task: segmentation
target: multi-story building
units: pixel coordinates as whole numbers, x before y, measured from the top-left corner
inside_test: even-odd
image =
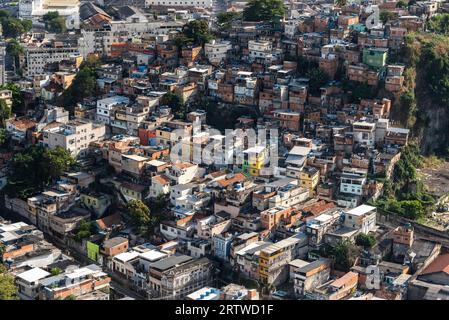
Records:
[[[232,46],[230,41],[217,41],[213,40],[210,42],[205,44],[204,48],[207,59],[213,64],[218,64],[223,61],[227,58],[227,54],[232,48]]]
[[[268,55],[272,53],[272,49],[273,49],[271,41],[251,40],[248,42],[249,56],[250,61],[264,61]]]
[[[309,190],[310,196],[312,196],[315,194],[315,190],[319,182],[320,172],[319,170],[313,167],[309,166],[305,166],[300,172],[299,177],[300,186]]]
[[[214,267],[210,260],[206,258],[201,258],[195,261],[191,256],[172,256],[158,261],[150,265],[149,280],[148,286],[150,298],[157,297],[168,300],[177,299],[183,299],[188,295],[203,287],[212,285],[214,277]]]
[[[317,287],[323,284],[329,279],[330,275],[331,264],[329,259],[319,259],[312,262],[308,263],[301,267],[296,269],[294,273],[294,290],[296,296],[301,296],[307,293],[313,291]]]
[[[280,241],[262,249],[259,256],[259,277],[262,283],[276,285],[281,284],[289,278],[289,263],[290,261],[300,257],[305,257],[308,250],[308,244],[307,235],[299,233],[297,235]]]
[[[97,101],[97,113],[96,120],[102,123],[107,124],[111,124],[111,118],[112,118],[114,122],[113,113],[113,111],[112,113],[114,107],[120,105],[127,105],[129,102],[129,98],[128,98],[124,96],[112,96],[114,97],[110,97],[103,99],[101,99]]]
[[[73,60],[81,58],[78,46],[68,40],[62,42],[56,41],[44,42],[39,45],[41,46],[28,46],[25,53],[26,63],[25,76],[31,77],[37,75],[43,74],[47,65],[65,60]]]
[[[145,7],[155,6],[172,7],[188,7],[207,8],[211,8],[213,5],[214,1],[212,0],[190,0],[182,2],[180,0],[179,2],[174,0],[145,0]]]
[[[340,192],[345,193],[356,195],[360,196],[363,195],[363,188],[366,183],[367,179],[367,170],[363,169],[355,168],[344,168],[342,172],[340,183]]]
[[[354,142],[356,142],[369,147],[374,145],[375,139],[375,123],[372,123],[364,121],[363,122],[359,121],[360,122],[354,122],[353,125],[353,134]]]
[[[88,153],[89,143],[103,140],[105,135],[105,126],[102,124],[98,124],[84,120],[72,120],[65,124],[53,127],[43,130],[43,137],[42,144],[46,147],[53,149],[57,147],[60,147],[70,152],[73,157],[84,156]]]
[[[71,270],[67,270],[61,274],[40,280],[41,288],[39,295],[39,299],[44,300],[49,300],[64,299],[70,296],[80,297],[98,290],[108,288],[111,280],[102,270],[99,266],[93,264],[82,268],[78,268]]]
[[[344,215],[344,221],[343,225],[350,228],[354,228],[359,230],[359,232],[366,234],[374,230],[376,226],[376,215],[377,211],[376,207],[374,207],[367,205],[361,205],[357,207],[345,212]]]

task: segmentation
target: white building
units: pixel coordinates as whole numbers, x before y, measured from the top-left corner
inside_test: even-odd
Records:
[[[341,177],[340,192],[345,193],[362,196],[363,192],[363,186],[365,185],[367,177],[367,170],[363,169],[355,168],[344,168]]]
[[[40,280],[49,276],[50,276],[50,273],[40,268],[35,268],[31,269],[22,273],[18,274],[16,278],[16,282],[18,287],[18,293],[21,300],[34,300],[38,297],[40,284],[39,281]]]
[[[103,140],[105,135],[105,126],[102,124],[97,124],[83,120],[72,120],[65,124],[47,129],[43,131],[43,145],[51,149],[55,148],[59,146],[69,151],[73,157],[82,156],[86,156],[90,143]]]
[[[43,74],[45,68],[48,64],[55,63],[65,60],[72,60],[80,56],[79,50],[77,46],[72,46],[64,44],[63,46],[57,46],[53,44],[49,46],[27,47],[26,52],[26,67],[25,76],[30,77],[37,75]]]
[[[367,205],[361,205],[344,213],[344,226],[346,227],[358,229],[362,233],[366,234],[370,232],[370,231],[374,231],[376,224],[376,211],[377,213],[376,207],[371,206]]]
[[[186,0],[182,1],[172,0],[145,0],[145,7],[147,8],[151,6],[158,6],[179,7],[188,7],[190,6],[204,8],[212,8],[213,6],[213,0]]]
[[[122,96],[112,96],[114,97],[110,97],[103,99],[97,101],[97,113],[96,120],[102,123],[106,124],[110,124],[112,114],[111,114],[114,107],[118,105],[125,104],[126,106],[129,102],[129,98]]]
[[[272,53],[272,42],[268,41],[254,40],[250,40],[248,43],[249,55],[250,61],[255,61],[253,60],[260,59],[265,60],[266,57]]]
[[[353,125],[353,132],[354,142],[359,143],[363,145],[369,146],[373,146],[375,141],[375,123],[363,122],[354,122]]]
[[[211,63],[217,64],[226,59],[227,53],[228,51],[232,49],[232,45],[231,45],[230,41],[217,41],[213,40],[209,43],[205,43],[205,54],[208,59]]]
[[[79,16],[80,0],[19,0],[19,18],[25,18],[32,19],[37,21],[39,19],[49,12],[57,11],[59,15],[65,18],[66,22],[66,27],[69,29],[80,29],[80,20]]]

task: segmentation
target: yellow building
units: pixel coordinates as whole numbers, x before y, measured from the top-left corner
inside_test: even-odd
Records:
[[[243,151],[244,155],[244,163],[243,167],[244,171],[248,171],[251,176],[259,176],[261,168],[263,167],[266,160],[267,155],[267,151],[265,147],[261,146],[255,146]]]
[[[301,170],[299,178],[300,184],[300,186],[308,189],[311,197],[314,196],[315,190],[319,182],[319,179],[320,175],[319,170],[313,167],[306,166]]]
[[[259,265],[258,267],[259,279],[262,283],[275,286],[284,282],[289,278],[289,262],[297,258],[297,256],[303,256],[308,251],[308,239],[306,235],[297,234],[297,235],[287,238],[262,249],[259,254]]]

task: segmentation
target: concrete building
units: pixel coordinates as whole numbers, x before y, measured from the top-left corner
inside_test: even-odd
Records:
[[[46,147],[53,149],[57,147],[61,147],[64,149],[69,151],[73,157],[84,156],[88,153],[89,143],[103,140],[105,135],[105,126],[102,124],[98,124],[83,120],[72,120],[65,124],[50,128],[43,131],[43,139],[42,144]]]
[[[204,48],[207,59],[213,64],[218,64],[224,60],[226,59],[228,51],[232,50],[232,46],[230,41],[217,41],[213,40],[210,42],[205,44]]]
[[[345,212],[344,215],[344,221],[343,225],[350,228],[354,228],[359,230],[359,232],[366,234],[375,229],[376,225],[376,217],[377,211],[376,207],[374,207],[367,205],[361,205],[357,207]]]
[[[165,0],[145,0],[145,7],[147,8],[151,6],[173,7],[192,7],[205,8],[209,8],[213,7],[214,0],[189,0],[185,1]]]

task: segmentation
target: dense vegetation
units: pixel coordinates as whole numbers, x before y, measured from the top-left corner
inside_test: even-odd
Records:
[[[0,244],[0,300],[17,300],[18,298],[18,294],[17,296],[18,289],[15,283],[14,278],[12,275],[8,274],[2,258],[5,250],[5,246],[1,243]]]
[[[449,13],[443,13],[432,17],[427,23],[427,27],[430,31],[435,32],[439,34],[449,35]]]
[[[50,11],[43,16],[43,20],[45,24],[46,29],[50,32],[57,33],[63,33],[67,31],[66,24],[66,20],[64,17],[60,16],[58,11]]]
[[[356,236],[355,243],[356,245],[361,246],[365,248],[369,248],[373,247],[376,243],[376,240],[374,236],[370,234],[366,234],[360,233]]]
[[[175,41],[178,47],[182,47],[190,45],[200,45],[202,46],[206,43],[213,39],[214,37],[210,31],[208,21],[203,19],[201,20],[194,20],[190,22],[183,26],[182,33],[177,37]]]
[[[20,36],[25,33],[30,31],[32,27],[32,21],[25,19],[21,20],[17,18],[11,16],[10,13],[4,10],[0,10],[0,25],[1,23],[3,37],[8,38],[16,38]]]
[[[96,65],[97,61],[89,62],[89,61],[82,64],[79,71],[76,75],[70,87],[65,90],[61,96],[57,98],[57,104],[63,106],[72,113],[74,112],[74,108],[78,102],[82,102],[84,98],[95,96],[98,94],[99,90],[98,85],[96,79]]]
[[[430,151],[439,154],[449,154],[449,135],[447,130],[441,131],[428,122],[429,115],[435,110],[439,109],[449,116],[449,36],[444,35],[444,25],[440,26],[436,21],[444,20],[444,18],[435,18],[433,21],[433,28],[441,34],[419,33],[411,33],[406,36],[403,55],[404,62],[408,65],[404,74],[405,78],[405,89],[399,100],[399,108],[398,116],[405,115],[400,119],[403,124],[412,129],[416,133],[422,131],[421,135],[427,135],[426,144],[423,148],[426,152]],[[429,129],[435,134],[438,133],[438,139],[434,139],[428,135]],[[444,122],[444,115],[440,126],[447,128]]]
[[[82,221],[77,228],[75,232],[74,240],[78,242],[82,242],[82,240],[88,238],[93,234],[96,232],[95,227],[93,223],[88,221]]]
[[[244,9],[243,14],[243,19],[246,21],[255,21],[272,22],[276,22],[283,18],[286,13],[284,6],[284,2],[281,0],[250,0]]]
[[[399,215],[409,219],[418,219],[422,217],[434,207],[435,201],[433,197],[424,191],[424,187],[417,174],[416,168],[420,166],[422,162],[422,156],[419,155],[419,151],[417,145],[408,145],[402,149],[401,159],[396,164],[393,173],[392,179],[385,182],[383,196],[377,200],[375,204],[382,210],[391,213]]]
[[[5,90],[3,89],[11,90],[12,92],[12,104],[11,111],[14,113],[22,113],[24,108],[24,99],[19,87],[15,84],[11,83],[7,83],[6,85],[0,86],[0,90]]]
[[[16,153],[11,162],[8,174],[8,183],[5,190],[8,195],[15,196],[22,198],[26,198],[38,192],[42,191],[44,187],[55,181],[62,173],[66,171],[74,164],[74,160],[71,156],[69,152],[62,148],[58,147],[54,149],[46,149],[41,146],[30,146],[20,152]]]
[[[220,30],[224,30],[228,29],[232,26],[232,22],[234,21],[242,18],[242,14],[238,12],[220,12],[217,16],[217,23],[219,27]]]

